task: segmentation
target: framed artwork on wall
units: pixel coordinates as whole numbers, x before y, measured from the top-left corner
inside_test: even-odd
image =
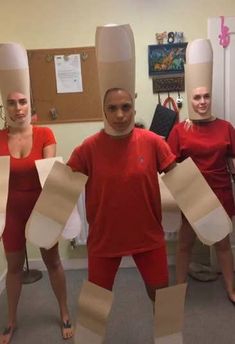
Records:
[[[185,54],[187,43],[172,43],[168,44],[148,45],[148,64],[149,76],[153,78],[153,92],[156,93],[161,92],[184,91],[184,72]]]

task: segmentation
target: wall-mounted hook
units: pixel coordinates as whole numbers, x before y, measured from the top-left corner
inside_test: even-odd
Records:
[[[47,54],[45,58],[46,62],[52,62],[54,57],[53,55]]]
[[[87,60],[88,56],[88,53],[86,52],[82,52],[81,54],[81,58],[83,61]]]
[[[51,108],[49,111],[50,115],[52,120],[56,120],[58,118],[58,114],[56,109],[55,108]]]

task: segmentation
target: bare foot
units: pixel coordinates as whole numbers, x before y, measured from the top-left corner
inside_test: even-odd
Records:
[[[63,321],[61,331],[62,329],[62,335],[63,339],[68,339],[73,337],[74,332],[73,327],[69,319]],[[0,343],[1,344],[1,341]]]
[[[16,327],[11,325],[5,328],[0,336],[0,344],[6,344],[10,343],[11,339],[16,328]]]

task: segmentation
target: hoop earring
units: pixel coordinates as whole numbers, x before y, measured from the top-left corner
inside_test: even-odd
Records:
[[[3,123],[3,129],[6,129],[8,127],[6,119],[6,115],[4,113],[3,109],[3,105],[0,105],[0,118],[2,119]]]

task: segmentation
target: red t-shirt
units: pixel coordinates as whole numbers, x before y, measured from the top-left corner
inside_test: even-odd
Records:
[[[225,208],[230,216],[235,214],[234,202],[233,198],[231,180],[227,167],[227,157],[235,157],[235,130],[229,122],[221,119],[217,119],[210,122],[200,122],[194,123],[192,127],[187,128],[184,121],[174,126],[168,138],[168,142],[173,152],[176,156],[178,163],[189,157],[191,157]]]
[[[90,255],[108,257],[129,255],[154,249],[164,244],[164,237],[161,222],[161,205],[159,188],[157,176],[157,172],[161,172],[171,164],[175,159],[168,146],[159,136],[147,130],[135,128],[131,134],[124,138],[115,138],[102,131],[85,140],[82,145],[76,148],[69,159],[68,164],[74,171],[78,171],[88,175],[88,181],[86,185],[86,203],[87,219],[89,224],[88,247]]]

